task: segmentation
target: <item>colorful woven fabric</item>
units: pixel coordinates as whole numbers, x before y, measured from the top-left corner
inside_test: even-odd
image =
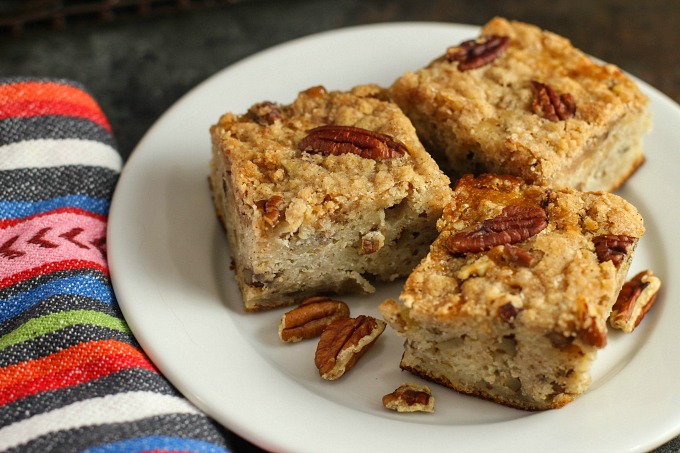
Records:
[[[95,100],[78,84],[63,80],[23,79],[0,80],[0,451],[43,452],[87,451],[92,452],[224,452],[229,450],[222,430],[178,393],[158,371],[138,346],[118,307],[110,284],[106,255],[106,229],[109,204],[121,165],[110,126]]]

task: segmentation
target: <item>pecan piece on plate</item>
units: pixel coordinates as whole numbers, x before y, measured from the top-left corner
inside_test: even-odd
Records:
[[[270,125],[277,121],[282,119],[283,115],[279,107],[274,103],[269,101],[265,101],[254,105],[247,111],[247,116],[255,122],[263,126]]]
[[[659,278],[655,276],[651,270],[644,270],[636,275],[624,284],[614,305],[610,314],[609,321],[612,327],[622,330],[627,333],[632,332],[639,324],[654,304],[661,285]]]
[[[628,252],[628,247],[636,242],[637,238],[631,236],[607,234],[596,236],[592,239],[598,259],[601,263],[611,260],[617,268],[622,263]]]
[[[392,393],[383,396],[382,401],[385,408],[399,412],[434,412],[434,403],[435,401],[430,389],[426,386],[418,385],[414,383],[405,383],[400,386]]]
[[[287,342],[295,342],[320,336],[324,329],[330,324],[336,320],[349,317],[350,310],[344,302],[332,299],[325,296],[315,296],[304,300],[294,309],[285,313],[282,317],[279,326],[279,336],[282,341]]]
[[[536,91],[532,104],[532,108],[533,112],[544,117],[550,121],[555,122],[568,119],[575,115],[576,107],[574,99],[570,93],[566,93],[558,95],[553,88],[546,84],[535,81],[531,81]]]
[[[273,227],[277,225],[283,213],[283,208],[285,203],[283,197],[279,195],[274,195],[267,199],[256,202],[256,206],[262,211],[262,216],[264,220],[268,225]]]
[[[344,318],[331,323],[323,332],[320,337],[315,356],[315,364],[322,378],[328,380],[335,380],[341,377],[354,366],[356,362],[374,343],[384,330],[386,325],[384,321],[365,315],[361,315],[356,318]]]
[[[327,155],[340,155],[350,153],[369,159],[385,159],[402,157],[408,152],[406,146],[388,135],[352,126],[343,126],[330,124],[311,129],[306,136],[299,142],[298,149],[309,152],[317,152]]]
[[[459,71],[465,71],[478,68],[489,64],[501,55],[507,48],[510,42],[510,38],[506,36],[488,35],[475,40],[466,41],[455,47],[449,48],[445,57],[450,61],[455,61],[459,62],[458,67]]]
[[[499,245],[513,244],[521,242],[537,234],[548,225],[546,212],[541,208],[515,205],[511,205],[504,208],[498,216],[485,220],[473,230],[459,232],[448,237],[445,244],[450,253],[474,253],[488,250]]]

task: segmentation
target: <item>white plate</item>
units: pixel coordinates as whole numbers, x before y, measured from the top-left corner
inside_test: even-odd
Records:
[[[672,277],[680,268],[680,242],[674,233],[680,220],[680,209],[675,197],[680,189],[680,152],[680,107],[649,86],[640,84],[653,103],[654,131],[646,138],[647,162],[619,193],[638,207],[646,219],[647,233],[641,241],[631,272],[652,267],[666,284],[653,311],[633,335],[613,334],[594,366],[594,383],[590,391],[562,409],[538,413],[522,412],[432,386],[437,402],[435,414],[398,414],[382,409],[381,397],[406,380],[419,380],[398,370],[402,341],[389,329],[354,369],[337,382],[322,382],[313,363],[315,342],[280,344],[276,329],[282,311],[245,315],[229,266],[230,261],[223,234],[215,217],[208,189],[209,127],[226,111],[243,112],[257,100],[292,101],[299,91],[320,83],[331,89],[346,89],[369,81],[387,85],[404,71],[421,67],[451,45],[478,35],[478,27],[447,24],[402,23],[357,27],[310,36],[259,53],[214,75],[177,102],[144,137],[126,166],[114,196],[109,227],[109,255],[115,292],[131,329],[156,365],[190,400],[221,423],[261,447],[278,452],[307,452],[492,451],[647,451],[680,434],[680,309],[678,287]],[[347,298],[354,314],[377,314],[376,305],[386,297],[398,295],[399,284],[379,288],[377,295]]]

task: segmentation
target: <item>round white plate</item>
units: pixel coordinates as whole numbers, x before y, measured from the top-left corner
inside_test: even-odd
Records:
[[[656,306],[633,335],[612,333],[593,370],[594,382],[590,391],[562,409],[537,413],[524,412],[465,396],[431,383],[436,400],[436,414],[399,414],[383,409],[380,399],[403,382],[420,380],[398,369],[403,343],[389,328],[350,373],[334,383],[321,380],[313,363],[316,341],[284,345],[278,340],[277,325],[283,310],[246,315],[229,266],[230,260],[222,229],[217,222],[208,189],[209,128],[225,111],[243,112],[252,104],[266,99],[288,104],[302,90],[322,83],[327,89],[347,89],[370,81],[387,86],[402,73],[423,66],[449,46],[478,35],[478,27],[432,23],[399,23],[357,27],[314,35],[269,49],[219,72],[183,97],[148,132],[125,167],[114,197],[109,225],[109,256],[115,292],[130,327],[154,363],[192,402],[230,429],[263,448],[279,452],[346,452],[553,451],[647,451],[680,434],[680,317],[679,290],[673,278],[680,268],[680,241],[673,235],[680,220],[679,179],[680,107],[642,82],[641,86],[651,99],[655,130],[646,138],[647,161],[619,193],[638,207],[646,220],[647,232],[640,243],[631,272],[651,267],[665,283]],[[385,298],[398,296],[401,282],[379,288],[376,295],[346,298],[355,314],[379,315],[375,307]]]

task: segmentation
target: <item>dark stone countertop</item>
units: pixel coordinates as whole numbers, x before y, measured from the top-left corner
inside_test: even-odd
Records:
[[[33,75],[71,78],[84,84],[98,100],[113,126],[121,153],[127,158],[145,132],[165,110],[194,86],[219,70],[253,53],[285,41],[318,32],[353,25],[397,21],[439,21],[481,25],[495,15],[530,22],[570,38],[574,45],[595,56],[618,66],[647,82],[680,103],[680,7],[676,0],[649,0],[643,3],[630,0],[574,0],[559,2],[546,2],[539,0],[465,0],[459,1],[427,0],[242,0],[230,5],[197,8],[186,12],[154,14],[141,18],[128,15],[106,23],[99,21],[74,21],[61,31],[32,27],[17,37],[0,37],[0,76]]]
[[[653,86],[680,103],[680,4],[675,0],[576,0],[552,2],[541,0],[268,0],[234,0],[230,2],[202,2],[201,6],[184,11],[151,13],[143,17],[133,14],[115,14],[108,20],[66,20],[66,28],[56,31],[48,25],[27,27],[19,36],[0,35],[0,76],[44,76],[69,78],[83,83],[101,104],[113,127],[122,154],[126,159],[145,132],[167,108],[197,84],[228,65],[261,50],[294,38],[341,27],[382,22],[405,21],[438,21],[481,25],[496,15],[533,23],[571,39],[575,46],[601,59],[617,65]],[[235,452],[261,451],[235,436]],[[665,453],[680,451],[680,437],[661,447],[658,451]]]

